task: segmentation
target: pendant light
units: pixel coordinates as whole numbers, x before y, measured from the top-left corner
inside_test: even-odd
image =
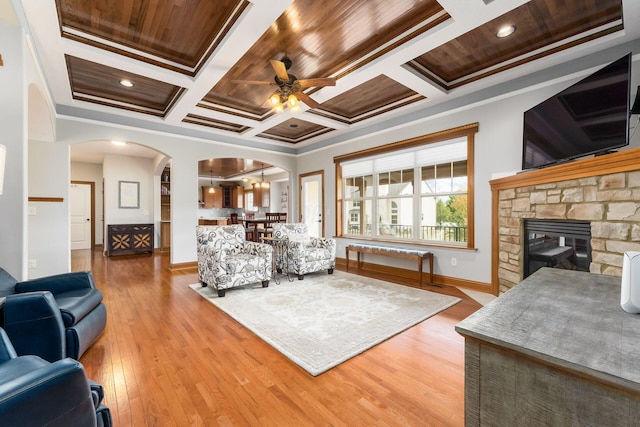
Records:
[[[208,191],[211,194],[215,193],[215,190],[213,186],[213,177],[212,170],[210,170],[210,187]]]
[[[264,181],[264,163],[262,163],[261,181],[261,187],[264,188],[269,188],[269,183]]]

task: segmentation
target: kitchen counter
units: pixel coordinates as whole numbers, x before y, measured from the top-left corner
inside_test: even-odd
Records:
[[[198,225],[227,225],[229,221],[229,218],[199,218],[198,223]]]

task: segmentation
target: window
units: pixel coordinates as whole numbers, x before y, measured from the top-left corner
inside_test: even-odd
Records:
[[[254,197],[253,190],[245,190],[245,202],[246,210],[249,211],[258,211],[258,208],[254,206]]]
[[[383,240],[407,241],[413,243],[473,246],[472,221],[473,207],[468,201],[472,199],[473,189],[468,178],[473,172],[468,157],[473,155],[473,135],[477,130],[477,124],[407,141],[392,144],[367,151],[372,155],[360,153],[334,158],[342,196],[337,203],[341,210],[338,235]]]
[[[467,242],[467,160],[463,161],[455,161],[428,166],[421,168],[421,201],[420,239],[425,240],[453,242]]]

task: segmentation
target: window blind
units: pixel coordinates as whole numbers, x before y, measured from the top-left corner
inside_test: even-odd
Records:
[[[350,177],[371,175],[377,173],[406,169],[423,166],[429,166],[449,162],[464,160],[467,158],[467,142],[466,137],[431,145],[427,148],[411,149],[404,150],[390,155],[383,155],[346,162],[342,163],[342,176],[346,178]]]

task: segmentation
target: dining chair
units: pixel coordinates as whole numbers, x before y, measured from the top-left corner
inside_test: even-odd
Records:
[[[230,224],[242,224],[245,229],[245,239],[248,241],[254,241],[255,234],[254,233],[254,229],[250,229],[246,227],[246,224],[242,222],[239,218],[239,217],[238,213],[234,212],[230,214]]]
[[[272,236],[272,224],[279,222],[280,214],[272,212],[267,212],[265,215],[265,222],[263,227],[257,228],[258,238],[260,239],[264,237],[268,237]]]
[[[248,225],[245,221],[244,223],[246,235],[246,240],[257,241],[257,233],[255,224]],[[245,220],[251,220],[255,219],[255,212],[245,212],[244,216]]]

